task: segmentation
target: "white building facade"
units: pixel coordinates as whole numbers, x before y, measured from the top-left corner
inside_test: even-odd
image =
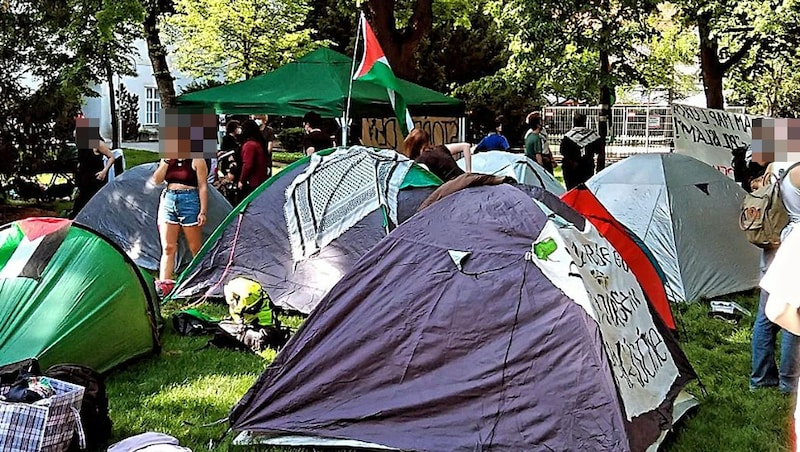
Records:
[[[135,61],[137,76],[133,77],[114,75],[115,89],[119,90],[120,85],[124,85],[125,89],[130,93],[138,96],[138,121],[141,129],[156,131],[158,127],[159,113],[161,107],[160,96],[147,50],[147,46],[145,40],[137,40],[134,44],[138,52],[138,56],[132,56],[130,60]],[[108,83],[104,82],[91,87],[101,96],[86,98],[82,107],[83,115],[88,118],[99,118],[100,134],[109,142],[112,138],[111,115],[112,107],[110,100]],[[173,59],[168,56],[167,60],[172,74],[175,78],[174,83],[176,93],[180,92],[182,88],[189,84],[191,80],[176,70]]]

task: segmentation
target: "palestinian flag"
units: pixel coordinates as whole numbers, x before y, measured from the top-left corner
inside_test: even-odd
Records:
[[[358,69],[355,74],[354,79],[370,82],[386,88],[390,102],[394,110],[403,135],[406,136],[414,126],[412,119],[406,105],[405,101],[399,93],[399,81],[394,74],[383,51],[380,46],[374,32],[362,13],[360,20],[364,39],[364,53]]]
[[[36,279],[41,278],[46,267],[66,237],[72,222],[66,219],[48,218],[33,218],[18,221],[0,233],[0,280],[21,277]]]

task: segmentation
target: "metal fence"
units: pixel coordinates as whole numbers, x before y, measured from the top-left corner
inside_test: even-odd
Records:
[[[607,158],[612,160],[626,157],[634,154],[652,152],[668,152],[672,149],[673,125],[670,106],[651,106],[635,105],[633,106],[613,106],[611,127],[609,133],[606,150]],[[599,107],[581,106],[553,106],[544,108],[543,116],[551,151],[558,155],[559,144],[564,134],[572,128],[572,118],[577,112],[587,116],[587,127],[598,130]],[[729,107],[728,111],[744,113],[744,107]]]

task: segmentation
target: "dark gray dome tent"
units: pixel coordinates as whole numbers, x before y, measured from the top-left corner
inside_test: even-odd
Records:
[[[308,314],[336,282],[350,270],[355,262],[393,228],[413,215],[420,204],[441,182],[438,178],[398,153],[388,150],[377,150],[356,146],[348,149],[324,151],[296,162],[272,177],[235,208],[209,239],[186,271],[182,273],[172,294],[172,298],[221,297],[224,285],[235,277],[244,276],[259,282],[279,307]]]
[[[157,223],[157,213],[161,193],[164,187],[153,184],[151,178],[158,163],[146,163],[127,170],[97,193],[78,214],[75,221],[88,226],[102,233],[123,249],[139,266],[151,270],[158,270],[161,253],[161,247]],[[203,229],[203,239],[210,237],[215,229],[232,210],[230,203],[213,187],[208,186],[208,203],[207,222]],[[191,254],[185,241],[181,238],[177,255],[176,271],[185,268],[191,260]]]
[[[592,225],[553,196],[534,187],[523,190],[504,184],[464,189],[436,201],[390,233],[360,259],[352,270],[336,285],[231,412],[230,421],[239,443],[430,451],[474,451],[478,450],[645,451],[672,425],[675,398],[695,374],[673,336],[650,307],[633,273]]]

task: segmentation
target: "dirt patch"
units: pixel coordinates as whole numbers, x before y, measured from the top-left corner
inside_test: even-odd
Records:
[[[4,224],[18,220],[33,217],[58,217],[57,212],[36,207],[22,206],[16,206],[0,205],[0,224]]]

